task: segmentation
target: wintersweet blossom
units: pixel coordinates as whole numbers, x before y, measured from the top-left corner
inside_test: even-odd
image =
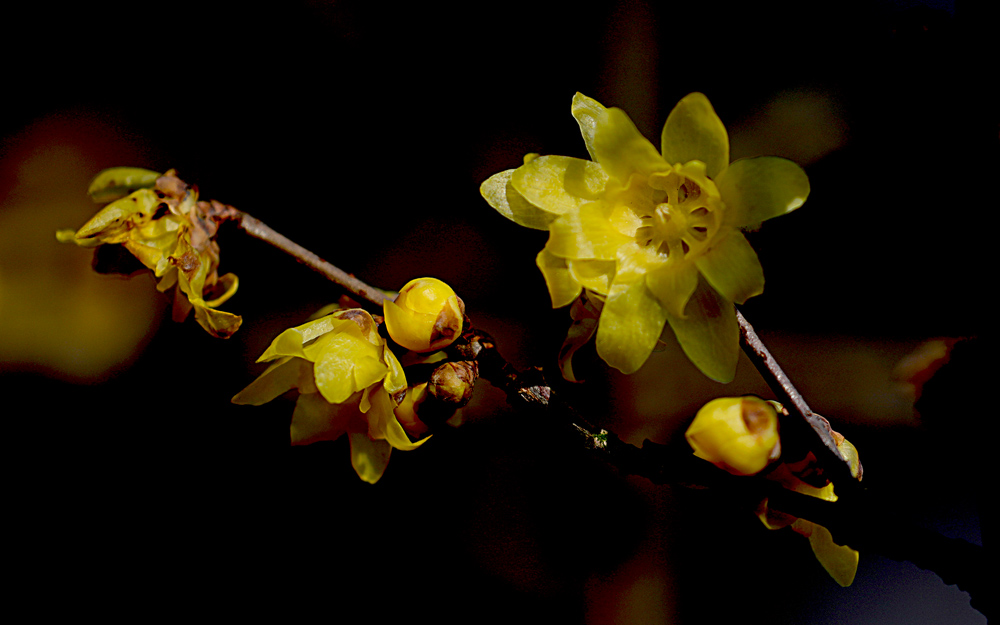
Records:
[[[808,178],[798,165],[783,158],[765,157],[729,161],[729,140],[724,126],[705,96],[696,92],[683,98],[669,115],[662,131],[660,152],[641,135],[625,113],[577,93],[571,105],[592,161],[562,156],[528,156],[521,167],[496,174],[483,183],[480,194],[501,214],[521,225],[549,231],[549,240],[536,258],[555,308],[572,303],[585,291],[603,304],[597,329],[596,350],[607,363],[627,374],[636,371],[649,357],[667,323],[672,328],[681,347],[694,364],[709,377],[725,383],[733,378],[738,354],[739,331],[734,306],[763,291],[762,265],[741,231],[801,207],[809,192]]]
[[[233,274],[218,275],[219,247],[214,239],[219,223],[227,219],[234,209],[215,201],[199,201],[197,188],[186,184],[171,170],[162,175],[152,171],[133,168],[113,168],[98,174],[88,192],[95,201],[115,200],[103,208],[77,231],[63,230],[57,232],[57,239],[84,247],[94,247],[104,244],[120,244],[153,273],[157,280],[157,289],[163,292],[174,289],[173,319],[182,322],[193,309],[197,321],[207,332],[226,339],[238,330],[242,317],[216,309],[236,292],[239,279]]]
[[[334,440],[347,433],[350,445],[352,466],[363,481],[374,483],[379,480],[387,466],[392,448],[411,451],[428,439],[411,442],[393,411],[406,396],[407,385],[402,366],[378,332],[378,326],[372,316],[361,308],[339,310],[282,332],[257,361],[273,363],[264,373],[231,400],[236,404],[259,405],[266,403],[292,389],[299,391],[290,426],[290,436],[292,445],[303,445],[325,440]]]

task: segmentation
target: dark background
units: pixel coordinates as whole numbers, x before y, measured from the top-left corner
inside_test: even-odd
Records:
[[[989,254],[997,159],[997,101],[985,92],[996,65],[985,53],[984,17],[968,4],[905,2],[781,2],[720,5],[672,2],[508,3],[451,9],[352,2],[284,2],[266,8],[184,1],[161,5],[52,6],[40,3],[1,10],[6,79],[0,150],[0,215],[47,215],[44,184],[27,185],[24,162],[71,145],[73,167],[88,177],[111,165],[175,168],[207,196],[237,206],[369,283],[392,290],[423,274],[448,280],[517,366],[549,363],[562,340],[568,314],[552,310],[533,259],[546,237],[499,218],[477,194],[480,182],[532,152],[587,156],[569,105],[576,90],[626,110],[653,143],[672,104],[691,91],[704,91],[731,132],[734,157],[779,154],[804,165],[813,191],[805,207],[751,235],[767,274],[768,290],[743,309],[818,410],[859,446],[870,486],[919,524],[979,543],[977,440],[987,390],[960,374],[935,417],[915,417],[889,376],[892,364],[925,339],[941,336],[988,338],[986,297],[995,283]],[[284,619],[426,617],[443,622],[697,622],[982,623],[965,595],[923,570],[863,552],[856,585],[840,590],[815,563],[804,540],[782,532],[766,533],[748,513],[701,494],[653,486],[566,450],[506,408],[497,392],[480,387],[466,426],[411,453],[396,453],[378,486],[361,484],[350,469],[346,441],[288,449],[288,402],[248,409],[227,402],[262,369],[251,363],[275,334],[338,297],[337,289],[260,243],[223,228],[221,269],[241,276],[240,291],[224,308],[244,316],[244,328],[229,342],[213,340],[192,322],[151,326],[127,361],[103,369],[71,370],[5,347],[0,356],[9,465],[24,602],[40,613],[60,610],[140,617],[160,613],[241,618],[278,612]],[[703,401],[718,394],[767,393],[746,360],[729,388],[705,381],[669,349],[628,380],[584,361],[592,385],[575,392],[591,418],[633,442],[671,440]],[[51,230],[81,225],[93,210],[84,200],[23,254],[0,256],[0,320],[15,327],[2,280],[48,263],[54,276],[83,270],[90,252],[56,245]],[[50,339],[70,351],[76,338],[53,327]],[[985,380],[986,358],[978,354],[964,364]],[[10,216],[4,242],[29,227]],[[52,304],[72,316],[77,308],[69,296]],[[60,180],[59,159],[42,173]]]

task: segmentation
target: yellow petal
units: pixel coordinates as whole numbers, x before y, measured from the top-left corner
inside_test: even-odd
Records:
[[[258,358],[257,362],[262,362],[285,356],[295,356],[306,358],[303,346],[310,341],[312,341],[325,334],[332,332],[342,321],[330,316],[326,316],[293,328],[289,328],[277,336],[265,352]]]
[[[529,203],[555,216],[580,207],[584,203],[598,199],[604,190],[608,176],[598,164],[591,161],[561,156],[544,156],[535,159],[516,169],[510,179],[511,186]]]
[[[713,178],[729,164],[729,141],[726,129],[706,96],[700,93],[692,93],[682,99],[671,112],[667,119],[661,134],[661,147],[663,158],[671,164],[684,163],[695,160],[704,162],[708,176]]]
[[[392,448],[385,440],[371,440],[366,433],[361,433],[350,432],[349,437],[352,466],[361,480],[371,484],[376,483],[383,475],[389,461]]]
[[[762,267],[755,252],[743,234],[735,229],[713,238],[708,249],[694,261],[698,269],[707,280],[723,297],[741,304],[751,297],[761,294],[765,285]]]
[[[581,294],[582,287],[572,274],[567,264],[566,259],[558,257],[550,253],[546,246],[536,257],[536,263],[543,275],[552,301],[553,308],[562,307],[574,301]]]
[[[648,175],[654,172],[668,170],[669,166],[649,141],[641,134],[627,115],[618,108],[606,108],[595,100],[578,93],[573,98],[572,112],[580,127],[589,152],[593,160],[601,165],[606,174],[624,182],[634,173]]]
[[[240,328],[242,321],[241,316],[207,307],[194,302],[195,317],[197,321],[204,329],[217,338],[229,338]]]
[[[303,445],[326,440],[335,440],[347,431],[352,415],[359,414],[356,404],[335,405],[325,401],[322,396],[317,393],[299,395],[292,417],[290,428],[290,439],[292,445]]]
[[[556,214],[545,211],[525,200],[509,183],[515,170],[511,169],[495,174],[480,185],[480,192],[483,198],[496,210],[502,215],[520,225],[534,229],[547,230],[550,222],[555,218]]]
[[[123,197],[136,190],[154,186],[157,179],[161,174],[147,169],[124,167],[117,167],[103,170],[93,180],[88,189],[88,194],[94,202],[108,202]]]
[[[317,355],[314,367],[314,377],[317,388],[324,398],[331,403],[340,403],[346,401],[351,395],[381,380],[387,374],[387,366],[380,360],[378,349],[365,340],[344,332],[331,335],[322,353]]]
[[[383,388],[379,386],[365,394],[371,404],[366,413],[369,425],[368,436],[376,440],[385,440],[394,448],[405,451],[415,449],[431,438],[429,436],[414,443],[409,439],[394,413],[394,405],[388,394]]]
[[[807,536],[815,556],[822,566],[839,585],[846,587],[851,585],[855,577],[859,560],[859,552],[849,547],[836,544],[833,540],[832,535],[827,528],[803,519],[797,519],[792,525],[793,530],[803,535]]]
[[[580,209],[567,212],[552,222],[549,227],[550,235],[546,247],[552,255],[570,259],[616,260],[618,248],[631,241],[632,237],[622,234],[612,224],[610,219],[613,207],[600,202],[592,202],[582,205]]]
[[[616,274],[616,261],[580,260],[567,260],[566,263],[573,279],[587,289],[602,295],[607,295]]]
[[[698,284],[698,272],[693,263],[682,261],[676,262],[669,262],[648,272],[646,276],[646,282],[647,286],[665,308],[674,316],[680,318],[685,315],[684,311]]]
[[[685,309],[685,318],[667,313],[667,319],[686,355],[706,376],[718,382],[727,383],[733,379],[739,354],[739,329],[733,304],[721,296],[704,281],[700,280]]]
[[[665,310],[647,288],[644,280],[638,279],[630,283],[619,283],[616,278],[600,316],[596,341],[597,352],[606,363],[626,374],[633,373],[641,367],[652,352],[663,329],[667,314]]]
[[[142,189],[104,207],[79,229],[76,234],[76,239],[86,239],[95,238],[108,243],[119,243],[127,236],[126,223],[136,215],[151,215],[160,201],[152,189]]]
[[[312,364],[300,359],[291,357],[284,357],[273,363],[249,385],[232,398],[232,403],[242,405],[261,405],[271,401],[289,390],[297,387],[302,365],[307,364],[311,374]]]
[[[804,171],[794,162],[779,157],[757,157],[737,160],[721,173],[716,182],[725,208],[725,223],[738,228],[754,228],[763,221],[795,210],[804,203],[810,192],[809,180]]]

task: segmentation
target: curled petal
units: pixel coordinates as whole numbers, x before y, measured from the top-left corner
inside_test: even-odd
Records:
[[[312,366],[301,359],[290,357],[283,357],[269,366],[264,372],[249,385],[232,398],[232,403],[240,405],[253,405],[258,406],[271,401],[289,390],[297,387],[301,372],[302,365],[305,364],[311,370]]]
[[[217,338],[229,338],[240,328],[242,321],[242,317],[231,313],[204,306],[202,301],[194,302],[195,317],[197,321],[204,329]]]
[[[683,318],[667,312],[667,319],[686,355],[706,376],[718,382],[727,383],[733,379],[739,354],[739,329],[733,303],[720,295],[704,281],[700,281],[688,304]]]
[[[829,530],[823,526],[803,519],[796,519],[792,524],[792,529],[808,538],[815,556],[822,566],[839,585],[846,587],[851,585],[855,577],[859,560],[859,552],[847,546],[839,545],[835,543]]]
[[[793,211],[804,203],[810,192],[809,180],[804,171],[792,161],[777,157],[757,157],[737,160],[721,173],[716,182],[726,209],[726,222],[733,227],[744,228],[754,228],[764,220]]]
[[[515,170],[511,169],[495,174],[480,185],[480,192],[483,198],[496,210],[502,215],[520,225],[534,229],[547,230],[548,225],[558,214],[545,211],[524,199],[510,184],[510,180]]]
[[[579,208],[584,203],[598,199],[605,187],[608,177],[600,165],[591,161],[561,156],[543,156],[532,160],[515,170],[510,180],[510,184],[527,202],[553,215],[560,215],[570,210]]]
[[[661,134],[661,147],[663,158],[671,164],[684,163],[695,160],[705,163],[707,175],[713,178],[729,164],[729,141],[726,129],[706,96],[700,93],[692,93],[682,99],[673,109],[667,119]]]
[[[598,354],[608,364],[626,374],[634,373],[642,366],[652,352],[663,329],[668,313],[647,288],[644,280],[637,279],[629,283],[621,283],[615,280],[602,311],[597,332],[596,346]]]
[[[104,207],[79,229],[76,234],[76,239],[88,239],[95,238],[104,243],[122,243],[128,236],[127,222],[137,217],[152,215],[155,207],[161,202],[152,189],[141,189]]]
[[[695,261],[698,269],[714,289],[727,299],[742,304],[749,298],[761,294],[764,286],[763,271],[756,253],[739,230],[730,230],[729,232],[716,238],[706,252]]]
[[[238,289],[239,283],[238,277],[235,274],[229,273],[220,277],[214,289],[215,292],[221,294],[211,300],[205,301],[206,305],[213,308],[219,306],[224,303],[234,295]]]
[[[648,175],[654,172],[668,170],[669,166],[649,141],[641,134],[627,115],[618,108],[606,108],[595,100],[578,93],[573,98],[572,112],[579,125],[590,155],[595,162],[599,163],[607,174],[623,182],[627,181],[634,172]]]
[[[580,284],[573,275],[568,267],[566,259],[551,254],[546,246],[536,257],[536,263],[543,275],[552,301],[553,308],[558,308],[569,304],[575,300],[581,292],[582,288]]]
[[[161,174],[147,169],[123,167],[104,169],[92,181],[88,189],[88,194],[94,202],[108,202],[125,196],[139,189],[153,187]]]
[[[352,466],[360,478],[367,483],[374,484],[381,478],[389,461],[392,448],[385,440],[371,440],[365,432],[350,432],[349,437]]]
[[[369,403],[366,412],[368,423],[368,437],[377,440],[385,440],[394,448],[406,451],[415,449],[428,440],[429,436],[416,442],[411,442],[395,415],[393,402],[384,388],[380,386],[373,389],[366,389],[365,396]],[[362,409],[365,409],[365,403],[363,399]]]

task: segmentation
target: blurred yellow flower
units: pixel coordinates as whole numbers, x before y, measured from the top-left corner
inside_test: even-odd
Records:
[[[651,353],[668,322],[685,353],[700,370],[714,380],[728,382],[733,378],[738,354],[739,332],[733,302],[742,303],[764,289],[761,263],[740,230],[756,228],[762,221],[801,207],[809,192],[808,178],[798,165],[782,158],[764,157],[729,162],[729,143],[726,129],[704,94],[692,93],[681,100],[668,117],[662,132],[660,153],[638,131],[625,113],[577,93],[571,110],[581,130],[592,161],[560,156],[528,156],[521,167],[496,174],[483,183],[480,194],[501,214],[521,225],[550,231],[548,242],[537,258],[555,308],[571,303],[585,290],[604,302],[597,328],[597,352],[607,363],[627,374],[638,370]]]
[[[115,200],[102,209],[77,231],[59,230],[56,237],[63,242],[72,242],[82,247],[94,247],[104,244],[120,244],[154,274],[158,281],[157,287],[162,293],[174,288],[173,319],[182,322],[193,308],[196,320],[208,332],[220,338],[227,338],[237,331],[242,321],[241,317],[216,309],[236,292],[239,279],[233,274],[218,275],[219,247],[214,239],[219,223],[226,220],[234,209],[215,201],[199,201],[197,188],[186,184],[171,170],[161,176],[155,172],[132,168],[115,168],[101,172],[92,184],[88,193],[97,201]]]
[[[275,361],[264,373],[231,400],[237,404],[262,405],[294,388],[299,392],[290,427],[291,444],[302,445],[325,440],[334,440],[347,433],[350,444],[352,465],[360,478],[369,483],[377,482],[387,466],[392,448],[411,451],[428,439],[411,442],[393,411],[403,401],[407,386],[402,366],[378,333],[378,326],[370,314],[360,308],[337,311],[280,333],[257,362]]]

